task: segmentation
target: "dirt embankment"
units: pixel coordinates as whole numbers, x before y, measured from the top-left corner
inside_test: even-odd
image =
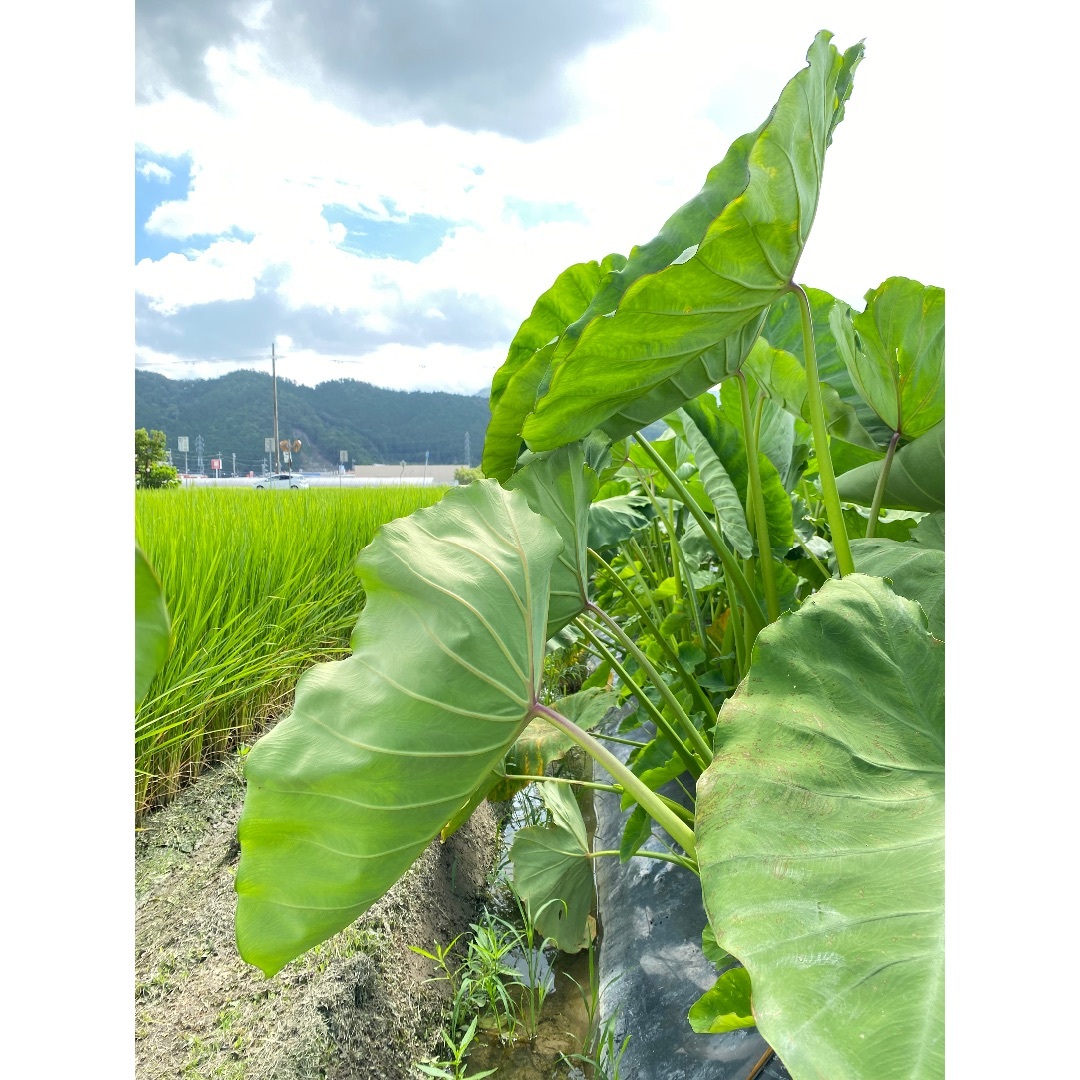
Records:
[[[498,845],[497,820],[486,802],[444,846],[436,841],[398,884],[358,922],[268,979],[238,956],[234,936],[234,879],[239,853],[235,827],[242,807],[243,783],[235,760],[213,771],[144,823],[136,842],[136,1075],[141,1080],[402,1080],[414,1076],[411,1064],[440,1050],[438,1032],[447,998],[445,984],[429,982],[433,964],[409,950],[410,945],[446,944],[475,921]]]

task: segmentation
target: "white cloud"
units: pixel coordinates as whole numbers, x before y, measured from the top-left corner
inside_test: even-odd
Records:
[[[163,182],[167,182],[171,180],[174,174],[171,171],[157,163],[150,161],[145,161],[136,169],[139,173],[148,179],[157,180]]]
[[[206,250],[190,255],[171,253],[158,260],[142,259],[135,267],[136,291],[148,298],[153,309],[163,314],[173,314],[184,307],[222,300],[246,300],[254,297],[256,284],[267,263],[260,258],[257,247],[238,240],[226,239],[211,244]]]
[[[441,344],[419,347],[388,343],[362,356],[339,356],[295,348],[285,334],[276,338],[278,376],[309,386],[344,378],[355,379],[388,389],[440,391],[473,394],[488,387],[494,373],[506,357],[502,346],[485,349],[470,349],[459,345]],[[175,378],[214,378],[239,367],[271,373],[271,360],[225,363],[213,360],[197,361],[137,345],[136,366]]]
[[[565,266],[648,241],[676,208],[695,193],[732,140],[763,121],[785,81],[804,65],[806,48],[824,24],[842,49],[865,36],[868,51],[828,160],[818,217],[798,277],[859,304],[863,293],[893,272],[944,285],[941,215],[933,195],[944,136],[935,112],[935,61],[943,47],[931,5],[918,2],[902,10],[829,2],[811,11],[796,3],[741,11],[675,0],[658,8],[653,22],[616,41],[593,47],[567,70],[584,117],[580,123],[533,143],[441,125],[370,123],[268,74],[257,46],[209,49],[206,69],[220,105],[215,109],[174,94],[137,108],[137,143],[145,154],[191,157],[191,185],[186,198],[157,206],[146,229],[179,240],[222,236],[204,251],[139,262],[135,287],[163,314],[218,300],[248,300],[271,282],[287,306],[337,312],[370,330],[392,337],[410,312],[440,310],[439,295],[454,294],[488,306],[494,322],[516,324]],[[359,256],[342,250],[348,231],[322,215],[333,204],[378,220],[427,215],[453,223],[436,251],[417,261]],[[525,224],[510,208],[524,203],[560,207],[575,220]]]

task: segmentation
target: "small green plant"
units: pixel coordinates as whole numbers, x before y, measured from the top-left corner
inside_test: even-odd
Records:
[[[449,1059],[428,1063],[418,1063],[413,1066],[424,1076],[438,1078],[438,1080],[478,1080],[491,1075],[497,1070],[491,1069],[469,1074],[465,1058],[469,1047],[475,1037],[478,1017],[474,1016],[464,1033],[460,1038],[444,1027],[441,1032],[441,1036],[451,1055]]]
[[[517,982],[517,973],[506,959],[519,944],[521,933],[509,923],[490,912],[485,912],[479,923],[469,926],[473,932],[461,978],[462,992],[467,992],[474,1005],[484,1010],[494,1024],[501,1040],[512,1041],[516,1032],[518,1021],[516,1004],[509,988]]]
[[[511,891],[522,925],[519,935],[519,948],[522,953],[526,969],[525,973],[516,972],[516,981],[522,991],[521,1022],[529,1039],[535,1039],[544,1003],[548,995],[554,987],[554,975],[546,956],[547,951],[555,945],[551,937],[541,937],[536,928],[535,918],[539,918],[544,908],[561,901],[555,900],[549,901],[533,917],[516,891]]]
[[[598,987],[594,944],[588,944],[588,977],[587,988],[568,975],[577,987],[585,1007],[587,1016],[587,1025],[580,1052],[562,1056],[563,1060],[586,1067],[589,1071],[589,1080],[619,1080],[619,1065],[631,1037],[627,1034],[616,1049],[616,1023],[618,1010],[602,1021],[599,1014],[600,992]],[[606,988],[614,984],[620,976],[616,975],[606,984]]]

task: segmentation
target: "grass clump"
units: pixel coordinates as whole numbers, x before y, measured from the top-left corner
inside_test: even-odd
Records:
[[[299,674],[311,664],[348,655],[350,635],[363,603],[363,590],[352,566],[357,553],[368,544],[381,524],[438,501],[446,489],[390,487],[273,492],[228,488],[200,488],[136,492],[136,540],[159,575],[174,631],[173,651],[135,714],[136,816],[174,796],[181,785],[249,739],[286,708]]]

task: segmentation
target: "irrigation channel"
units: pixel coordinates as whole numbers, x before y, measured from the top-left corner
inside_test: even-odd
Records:
[[[445,1061],[449,1054],[438,1032],[447,1025],[452,999],[434,964],[421,954],[459,939],[452,964],[460,964],[475,927],[493,916],[517,924],[505,858],[518,828],[538,823],[540,802],[534,785],[503,804],[484,804],[445,844],[436,840],[404,878],[356,924],[291,964],[269,981],[238,957],[233,932],[236,825],[244,796],[240,759],[235,757],[195,782],[167,807],[148,816],[136,837],[136,1077],[145,1080],[401,1080],[418,1077],[417,1063]],[[749,1080],[789,1080],[787,1071],[775,1056],[754,1073],[766,1047],[754,1029],[704,1036],[689,1029],[687,1010],[717,977],[700,948],[705,919],[697,877],[680,867],[654,859],[596,859],[596,933],[593,948],[571,955],[531,950],[532,968],[521,948],[504,958],[527,982],[547,988],[531,1039],[522,1027],[512,1041],[500,1037],[499,1019],[481,1009],[466,1060],[469,1077],[494,1068],[497,1080]],[[582,812],[593,851],[617,848],[625,819],[615,795],[580,787]],[[523,990],[516,1001],[519,1022],[528,1010]],[[663,793],[685,799],[678,780]],[[594,1071],[585,1057],[607,1064]]]
[[[754,1028],[710,1035],[692,1032],[686,1017],[692,1004],[716,982],[717,970],[702,952],[702,932],[707,924],[697,877],[673,863],[635,857],[624,863],[608,856],[594,861],[597,898],[593,911],[597,933],[592,953],[558,954],[550,964],[545,957],[541,978],[553,971],[552,990],[544,1004],[540,1033],[533,1042],[504,1044],[492,1030],[468,1053],[469,1075],[491,1068],[501,1080],[551,1080],[587,1076],[595,1080],[790,1080],[790,1074]],[[619,797],[609,792],[577,789],[591,850],[617,850],[631,810],[621,811]],[[532,788],[515,795],[502,831],[503,850],[508,852],[516,829],[532,822],[537,799]],[[691,809],[692,779],[686,774],[660,789],[664,795]],[[587,1048],[600,1067],[590,1074],[569,1066],[575,1046]],[[613,713],[600,730],[612,735],[634,707],[629,705]],[[656,825],[644,848],[661,852],[667,847]],[[656,733],[648,726],[623,734],[645,742]],[[613,742],[608,747],[625,762],[631,747]],[[519,953],[514,959],[524,976],[524,957]],[[591,760],[580,775],[590,777]]]

